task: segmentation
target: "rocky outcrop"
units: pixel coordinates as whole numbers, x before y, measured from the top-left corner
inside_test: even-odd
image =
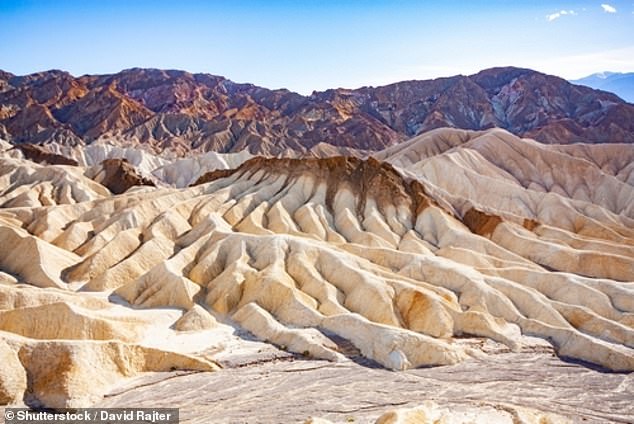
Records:
[[[173,157],[167,154],[163,155],[154,154],[147,149],[142,149],[131,147],[120,147],[103,142],[96,142],[87,146],[75,147],[68,147],[56,142],[45,145],[46,149],[53,151],[62,156],[71,158],[81,166],[90,168],[99,165],[104,161],[110,159],[117,159],[124,160],[133,166],[139,174],[147,178],[180,188],[185,187],[196,181],[202,175],[210,171],[235,168],[253,156],[246,151],[225,154],[213,152],[199,154],[191,153],[184,158]],[[14,147],[7,143],[9,149]]]
[[[29,386],[24,396],[26,403],[35,407],[62,408],[76,408],[86,406],[100,399],[105,391],[120,379],[134,376],[142,372],[154,371],[155,372],[179,369],[203,371],[212,371],[218,369],[215,364],[195,357],[112,341],[101,342],[85,341],[80,342],[58,341],[47,341],[37,342],[27,341],[19,347],[18,354],[22,369],[26,371]]]
[[[502,221],[500,217],[488,214],[473,208],[470,208],[463,217],[463,223],[474,233],[483,236],[489,236],[494,232],[496,228]]]
[[[209,312],[199,305],[195,305],[190,309],[174,324],[174,328],[179,331],[194,331],[209,330],[217,327],[217,321]]]
[[[24,284],[0,285],[0,357],[5,365],[0,372],[0,404],[25,404],[34,407],[62,408],[87,406],[98,400],[112,387],[124,380],[145,372],[163,372],[178,369],[184,370],[211,371],[219,369],[213,361],[183,352],[174,351],[174,347],[163,341],[167,334],[162,334],[149,347],[143,342],[149,331],[160,331],[161,325],[171,322],[171,318],[151,316],[114,304],[103,298],[87,296],[67,290],[37,288]],[[190,330],[208,329],[209,320],[194,310],[182,317],[181,322],[189,324]]]
[[[85,169],[79,167],[62,165],[50,166],[39,165],[31,161],[12,157],[3,153],[0,157],[0,207],[30,207],[49,206],[55,204],[68,204],[87,201],[110,196],[110,192],[103,186],[84,176]]]
[[[358,205],[358,213],[365,208],[365,200],[370,196],[383,212],[388,207],[403,207],[410,208],[415,213],[420,212],[433,201],[425,194],[423,186],[417,181],[403,178],[389,163],[381,162],[371,158],[364,160],[354,157],[335,156],[330,158],[318,159],[314,158],[302,159],[282,159],[257,157],[242,164],[239,168],[232,170],[219,170],[203,175],[194,185],[202,184],[234,175],[247,175],[259,172],[287,174],[290,179],[295,180],[303,176],[313,177],[323,181],[327,187],[326,196],[326,206],[332,210],[335,196],[345,189],[362,200]]]
[[[17,144],[16,148],[20,150],[25,158],[33,161],[37,163],[41,163],[55,165],[70,165],[77,166],[78,162],[73,159],[48,151],[44,146],[29,144]]]
[[[149,179],[141,176],[137,173],[136,169],[124,159],[108,159],[103,161],[100,165],[95,168],[90,170],[88,174],[93,179],[107,188],[114,194],[120,194],[125,192],[130,188],[136,186],[150,186],[154,187],[155,183]]]
[[[21,402],[27,389],[27,375],[19,360],[17,353],[9,346],[5,340],[0,340],[0,359],[4,365],[0,373],[0,405],[15,404]]]
[[[390,369],[458,363],[470,355],[450,339],[465,334],[490,338],[517,350],[521,332],[548,338],[559,353],[621,371],[633,368],[631,317],[634,309],[628,287],[617,282],[633,278],[632,206],[624,201],[634,188],[597,171],[591,163],[563,155],[555,148],[520,140],[498,129],[483,133],[444,130],[385,154],[394,165],[374,158],[282,159],[254,158],[206,183],[182,190],[162,189],[111,197],[69,207],[60,212],[54,207],[27,214],[5,209],[7,234],[33,242],[42,258],[71,249],[62,269],[31,270],[14,255],[3,256],[3,268],[37,285],[63,287],[81,284],[85,291],[110,291],[135,307],[154,308],[174,307],[192,311],[175,329],[213,325],[195,305],[201,301],[218,316],[233,320],[260,338],[292,350],[334,360],[341,357],[337,347],[310,329],[320,329],[350,341],[363,355]],[[135,336],[114,332],[112,322],[96,313],[92,322],[81,309],[65,307],[56,314],[80,325],[94,340],[112,333],[120,340]],[[591,208],[586,206],[593,194],[584,192],[584,183],[575,190],[572,168],[581,167],[586,182],[596,178],[604,191]],[[517,165],[501,169],[505,162],[493,155],[487,163],[476,155],[489,155],[491,143]],[[40,333],[27,322],[10,330],[33,338]],[[510,209],[504,198],[518,199],[526,210]],[[408,158],[404,174],[398,170],[399,158]],[[554,215],[538,206],[553,201]],[[32,316],[45,315],[50,307],[34,310]],[[560,168],[544,166],[555,156]],[[447,179],[445,169],[462,165]],[[527,174],[529,164],[544,167]],[[34,233],[25,235],[12,222]],[[506,150],[522,152],[517,158]],[[537,184],[551,191],[536,191]],[[564,216],[574,216],[574,225]]]
[[[192,185],[193,186],[203,184],[214,181],[218,179],[224,178],[232,175],[236,171],[232,169],[221,169],[219,170],[214,170],[206,173],[200,176]]]

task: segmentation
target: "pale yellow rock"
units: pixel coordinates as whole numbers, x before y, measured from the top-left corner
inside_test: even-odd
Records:
[[[27,388],[27,376],[25,371],[21,364],[16,351],[3,340],[0,338],[0,361],[3,365],[0,368],[0,405],[8,405],[22,402],[22,399]]]
[[[174,324],[174,328],[179,331],[190,331],[209,330],[215,328],[218,324],[216,320],[209,312],[199,305],[195,305],[190,309]]]
[[[39,404],[51,408],[72,408],[85,407],[100,399],[106,390],[122,378],[134,376],[141,372],[154,371],[167,371],[175,369],[183,369],[203,371],[211,371],[218,369],[216,365],[208,361],[185,355],[111,341],[107,342],[81,341],[43,341],[34,343],[29,341],[20,348],[18,355],[31,380],[26,397],[30,404]]]
[[[440,129],[429,132],[376,155],[425,179],[430,189],[458,209],[467,201],[482,210],[493,207],[501,216],[512,215],[528,218],[569,231],[622,243],[633,236],[631,220],[634,216],[634,205],[631,201],[634,187],[603,171],[603,169],[621,167],[618,163],[625,157],[631,157],[631,145],[612,146],[550,146],[517,137],[501,129],[479,132],[448,129]],[[589,160],[584,150],[590,148],[603,157],[601,167]],[[611,153],[600,153],[601,149]]]
[[[99,310],[107,309],[113,306],[111,303],[104,299],[88,296],[78,293],[56,288],[40,288],[24,284],[16,284],[14,285],[0,285],[0,310],[10,310],[35,307],[57,303],[66,303],[80,306],[84,309]]]
[[[312,417],[304,421],[304,424],[332,424],[332,422],[331,421],[320,418],[314,417]]]
[[[83,289],[94,291],[100,291],[117,288],[133,282],[138,278],[142,276],[156,265],[168,258],[173,249],[173,242],[161,237],[156,237],[143,244],[129,256],[118,263],[87,283]]]
[[[375,424],[427,424],[433,422],[428,417],[423,408],[418,409],[399,410],[387,412],[380,416],[375,422]],[[437,420],[434,422],[442,422]]]
[[[179,276],[173,273],[166,264],[160,264],[155,267],[149,272],[143,275],[137,280],[122,286],[117,289],[114,293],[120,296],[132,305],[144,307],[151,307],[170,306],[188,309],[194,307],[194,298],[201,289],[201,287],[185,277]]]
[[[466,354],[459,348],[442,341],[410,331],[380,324],[373,323],[355,313],[328,317],[322,321],[322,327],[349,340],[359,349],[363,355],[376,361],[388,369],[397,370],[402,370],[414,367],[437,365],[445,365],[454,364],[466,359]]]
[[[89,281],[94,279],[102,274],[132,253],[139,247],[141,243],[138,229],[129,229],[119,233],[103,247],[76,265],[64,270],[64,276],[69,282],[78,281]]]
[[[0,207],[33,207],[48,206],[60,204],[71,204],[109,197],[110,193],[106,188],[83,175],[83,169],[79,167],[56,165],[40,165],[28,160],[0,156]]]
[[[11,285],[17,284],[19,280],[12,275],[0,271],[0,284]]]
[[[63,302],[58,302],[39,306],[0,311],[0,330],[9,332],[36,339],[58,339],[135,341],[139,338],[144,326],[149,324],[130,317],[111,315]]]
[[[278,322],[268,313],[263,309],[254,303],[249,303],[238,310],[232,317],[235,320],[243,327],[260,339],[273,343],[288,351],[319,359],[324,359],[336,362],[345,359],[342,355],[336,352],[337,346],[320,332],[314,329],[290,329],[285,327]]]
[[[207,172],[219,169],[233,169],[253,156],[246,150],[236,153],[225,154],[213,152],[189,156],[185,158],[172,158],[160,156],[144,150],[128,147],[119,147],[99,140],[87,146],[75,147],[64,146],[53,143],[47,147],[66,156],[74,158],[81,165],[87,167],[98,165],[106,159],[125,159],[136,168],[139,173],[147,177],[153,177],[167,184],[181,188],[186,187],[195,182],[199,177]]]
[[[385,412],[376,420],[374,424],[462,424],[466,423],[475,424],[514,424],[518,423],[525,424],[571,424],[570,420],[559,415],[513,405],[500,404],[470,405],[457,405],[453,407],[443,407],[432,401],[426,401],[423,405],[413,408],[401,408]]]
[[[79,261],[79,257],[72,253],[40,240],[21,229],[0,225],[0,267],[5,271],[20,277],[31,284],[41,287],[65,287],[66,283],[59,278],[63,269],[73,265]]]
[[[454,332],[454,323],[451,315],[441,304],[432,297],[419,290],[413,290],[402,290],[396,298],[396,301],[405,324],[408,329],[435,337],[446,338],[451,337]]]

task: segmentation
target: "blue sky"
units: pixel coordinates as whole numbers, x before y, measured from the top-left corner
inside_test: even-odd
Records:
[[[285,87],[303,93],[329,88],[380,85],[407,79],[425,79],[458,74],[471,74],[488,67],[510,65],[526,67],[568,78],[575,78],[599,71],[634,71],[634,1],[517,1],[513,0],[471,1],[280,1],[105,1],[0,1],[0,68],[16,74],[24,74],[53,68],[66,70],[75,75],[90,73],[110,73],[132,67],[158,67],[219,74],[239,82],[250,82],[271,88]]]

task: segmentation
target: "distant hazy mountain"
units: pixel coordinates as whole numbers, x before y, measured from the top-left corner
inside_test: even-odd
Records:
[[[380,150],[428,130],[443,127],[482,130],[497,127],[547,143],[562,144],[576,142],[634,142],[634,107],[613,94],[570,83],[560,78],[529,70],[509,67],[489,69],[470,76],[457,76],[424,81],[405,81],[381,87],[365,87],[357,89],[332,89],[305,96],[285,90],[271,90],[249,84],[239,84],[218,76],[169,70],[131,69],[110,75],[85,75],[77,78],[63,71],[49,71],[20,77],[0,71],[0,137],[14,143],[58,143],[65,146],[89,144],[98,139],[106,139],[111,145],[130,146],[144,145],[158,153],[167,150],[183,155],[209,151],[225,153],[247,149],[252,153],[281,154],[286,151],[305,152],[323,143],[341,148]]]
[[[596,73],[581,79],[570,81],[573,83],[587,86],[596,89],[612,92],[628,102],[634,103],[634,72],[628,73],[604,72]]]

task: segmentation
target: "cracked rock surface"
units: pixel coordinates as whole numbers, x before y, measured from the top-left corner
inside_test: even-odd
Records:
[[[470,360],[456,365],[394,372],[349,361],[344,363],[298,359],[292,360],[282,358],[230,368],[213,373],[183,375],[107,396],[98,406],[111,407],[168,405],[181,408],[182,423],[251,423],[302,422],[312,417],[339,423],[373,423],[382,415],[394,409],[417,408],[429,401],[435,402],[437,408],[455,415],[448,414],[446,422],[472,422],[459,418],[478,417],[492,419],[478,422],[539,422],[630,423],[634,414],[631,396],[634,389],[634,375],[618,373],[602,373],[573,362],[563,362],[542,346],[521,352],[497,352],[479,360]],[[534,417],[547,417],[552,421],[540,420],[511,421],[508,414],[499,411],[523,409],[530,410]],[[495,409],[499,414],[489,415]]]

